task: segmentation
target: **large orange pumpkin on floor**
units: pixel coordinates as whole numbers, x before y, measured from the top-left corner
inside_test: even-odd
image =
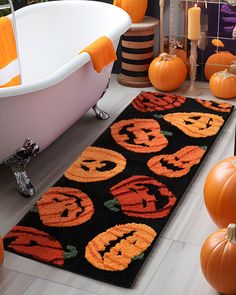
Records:
[[[224,51],[220,51],[210,56],[207,60],[205,64],[204,71],[205,77],[206,77],[208,81],[214,73],[221,71],[225,69],[228,69],[232,61],[236,60],[236,56],[235,56],[229,52]]]
[[[137,23],[143,21],[147,9],[148,1],[149,0],[114,0],[112,4],[121,8],[127,12],[130,16],[132,20],[133,23]]]
[[[221,161],[212,168],[207,177],[205,182],[204,189],[204,197],[206,206],[209,213],[213,221],[220,227],[226,227],[230,223],[236,223],[236,200],[235,196],[236,188],[236,155],[225,159]]]
[[[206,279],[211,285],[214,288],[220,293],[230,295],[228,294],[236,295],[236,230],[236,224],[230,224],[227,229],[221,229],[209,236],[202,246],[200,257],[201,261],[201,265],[202,271]]]
[[[186,66],[182,60],[182,59],[176,56],[165,53],[162,53],[156,58],[152,61],[149,67],[148,73],[150,82],[151,82],[154,87],[162,91],[171,91],[177,89],[184,81],[186,77],[187,71]]]
[[[222,71],[216,73],[211,76],[209,84],[209,87],[213,95],[220,98],[226,99],[230,99],[235,97],[236,95],[236,75],[232,73],[231,73],[226,69]]]

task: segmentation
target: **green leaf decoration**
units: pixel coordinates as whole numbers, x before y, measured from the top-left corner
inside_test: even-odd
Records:
[[[158,119],[162,119],[163,117],[163,115],[159,114],[154,114],[153,116]]]
[[[65,250],[64,254],[64,258],[66,259],[69,259],[77,256],[78,254],[78,252],[75,246],[69,245],[65,248],[69,251],[67,253]]]
[[[30,209],[30,212],[38,213],[38,208],[36,207],[34,207]]]
[[[205,150],[207,150],[208,146],[201,146],[199,147]]]
[[[117,199],[115,198],[110,200],[109,200],[104,203],[104,207],[105,206],[110,210],[114,212],[118,212],[121,210],[118,208],[114,206],[120,205]]]

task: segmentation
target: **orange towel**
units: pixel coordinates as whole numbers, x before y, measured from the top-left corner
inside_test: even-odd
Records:
[[[8,87],[10,86],[19,85],[20,83],[19,67],[15,40],[12,25],[10,19],[7,17],[0,17],[0,87]]]
[[[92,60],[93,66],[95,70],[99,73],[102,71],[103,67],[104,67],[117,59],[116,53],[114,49],[112,41],[107,37],[106,36],[102,36],[82,50],[80,53],[85,52],[89,53]]]

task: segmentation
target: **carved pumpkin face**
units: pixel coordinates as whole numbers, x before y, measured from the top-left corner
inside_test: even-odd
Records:
[[[161,132],[159,123],[153,119],[141,119],[137,118],[139,119],[122,120],[116,123],[111,126],[111,134],[115,141],[120,145],[126,149],[134,152],[141,153],[145,153],[156,152],[161,150],[167,146],[168,142],[164,135]]]
[[[185,97],[176,95],[167,94],[163,94],[156,92],[142,92],[133,100],[132,105],[133,107],[138,110],[145,113],[148,112],[160,111],[172,109],[180,106],[185,103],[186,99]]]
[[[126,165],[126,159],[122,155],[115,151],[97,147],[91,146],[86,148],[79,158],[69,167],[65,173],[65,177],[71,180],[79,182],[96,182],[109,179],[121,172],[125,169]]]
[[[166,217],[170,212],[176,201],[176,198],[172,192],[163,184],[157,181],[153,178],[146,176],[134,176],[122,181],[118,184],[112,187],[110,190],[111,194],[116,197],[115,198],[106,202],[105,201],[105,206],[111,210],[115,212],[119,211],[116,205],[121,206],[122,212],[128,216],[145,218],[149,218],[153,219]]]
[[[104,232],[99,234],[86,245],[85,258],[95,267],[103,270],[110,271],[121,271],[127,268],[132,261],[136,259],[141,259],[144,252],[151,244],[155,237],[156,233],[152,228],[144,224],[128,223],[129,224],[118,225],[108,229]]]
[[[94,212],[93,204],[90,198],[84,193],[79,190],[73,188],[59,187],[51,187],[42,197],[38,202],[37,206],[41,220],[44,225],[49,226],[64,227],[77,226],[89,220],[92,216]]]
[[[65,259],[67,255],[71,258],[77,255],[77,250],[72,246],[67,246],[73,251],[70,253],[64,251],[59,241],[55,240],[55,238],[44,232],[31,227],[19,226],[15,226],[6,236],[4,240],[10,239],[11,241],[8,247],[12,249],[17,253],[33,257],[33,258],[38,259],[45,262],[50,263],[57,265],[63,265]]]
[[[173,154],[161,155],[155,156],[150,159],[147,164],[150,170],[154,172],[155,174],[171,178],[178,177],[185,175],[190,171],[191,167],[199,163],[201,159],[205,152],[205,147],[191,146],[186,146]]]
[[[232,105],[228,103],[223,102],[213,101],[202,100],[199,98],[195,98],[195,102],[196,101],[205,107],[209,109],[216,110],[214,111],[221,112],[230,112],[232,107]]]
[[[214,135],[217,133],[224,122],[223,118],[220,116],[209,113],[204,113],[193,112],[189,113],[175,113],[164,115],[163,118],[167,121],[181,130],[186,134],[191,137],[199,138],[202,137],[206,137]]]

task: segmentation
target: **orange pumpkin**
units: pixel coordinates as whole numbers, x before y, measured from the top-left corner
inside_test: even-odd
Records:
[[[130,16],[132,20],[133,23],[137,23],[143,21],[147,8],[148,4],[148,0],[114,0],[113,5],[117,6],[121,8],[127,12]]]
[[[176,48],[175,51],[175,55],[180,58],[181,58],[181,59],[186,65],[187,61],[187,53],[184,49],[180,48]]]
[[[188,113],[180,112],[182,113],[172,113],[164,115],[163,118],[168,122],[182,130],[184,133],[191,137],[198,138],[211,136],[216,134],[217,133],[224,122],[223,118],[221,116],[209,113],[192,112]]]
[[[219,112],[224,112],[226,113],[231,111],[232,105],[228,103],[215,101],[213,100],[207,101],[209,100],[203,100],[199,98],[195,98],[195,102],[196,101],[200,104],[206,108]]]
[[[122,181],[114,186],[110,189],[110,193],[114,196],[114,198],[105,202],[104,205],[110,210],[114,212],[120,212],[119,205],[123,213],[129,216],[133,217],[148,218],[152,219],[163,218],[169,215],[175,204],[177,200],[173,193],[169,190],[165,184],[161,183],[154,179],[154,178],[142,175],[136,175]]]
[[[221,229],[209,236],[202,246],[200,257],[202,271],[206,279],[210,284],[214,288],[220,293],[230,295],[228,294],[236,295],[236,230],[236,224],[230,224],[227,229]]]
[[[184,63],[181,58],[180,58],[176,56],[165,53],[161,53],[159,57],[155,58],[151,63],[149,67],[148,73],[150,82],[151,82],[154,87],[162,91],[171,91],[177,89],[184,81],[186,77],[187,73],[186,65]]]
[[[218,47],[224,47],[224,43],[219,39],[212,39],[211,43],[215,46]]]
[[[48,189],[48,190],[37,203],[38,210],[42,223],[47,226],[62,227],[66,227],[77,226],[91,219],[94,212],[93,204],[90,198],[86,194],[79,190],[74,188],[62,187],[52,187]]]
[[[71,180],[79,182],[97,182],[112,178],[113,177],[121,172],[125,169],[126,165],[126,159],[122,155],[115,151],[108,149],[92,146],[86,148],[77,160],[67,169],[65,173],[65,177]]]
[[[225,69],[228,69],[232,61],[236,60],[236,56],[235,56],[229,52],[224,51],[220,51],[210,56],[207,60],[205,64],[204,71],[205,77],[206,77],[208,81],[214,73],[221,71]]]
[[[104,232],[99,234],[88,243],[85,250],[85,258],[96,268],[108,271],[122,271],[127,268],[132,261],[143,258],[145,250],[150,246],[156,236],[156,232],[150,227],[144,224],[132,223],[126,223],[128,224],[117,225],[108,229]]]
[[[0,236],[0,264],[2,264],[4,259],[4,248],[3,241]]]
[[[194,165],[198,164],[206,151],[206,147],[192,146],[187,146],[181,149],[173,154],[161,155],[155,156],[150,159],[147,164],[150,170],[154,172],[155,174],[171,178],[181,177],[187,174]]]
[[[226,68],[226,70],[219,72],[216,73],[211,76],[209,84],[209,87],[213,95],[220,98],[226,99],[230,99],[235,97],[236,95],[236,75],[232,73],[230,73]]]
[[[225,159],[216,164],[209,172],[205,182],[204,189],[204,196],[206,207],[213,221],[220,227],[226,227],[230,223],[236,223],[236,200],[235,196],[236,186],[236,155]]]
[[[164,135],[161,132],[159,123],[153,119],[144,119],[136,118],[134,119],[124,120],[114,123],[111,127],[111,134],[115,141],[120,145],[126,149],[138,153],[147,153],[156,152],[161,150],[168,145],[168,141]]]

